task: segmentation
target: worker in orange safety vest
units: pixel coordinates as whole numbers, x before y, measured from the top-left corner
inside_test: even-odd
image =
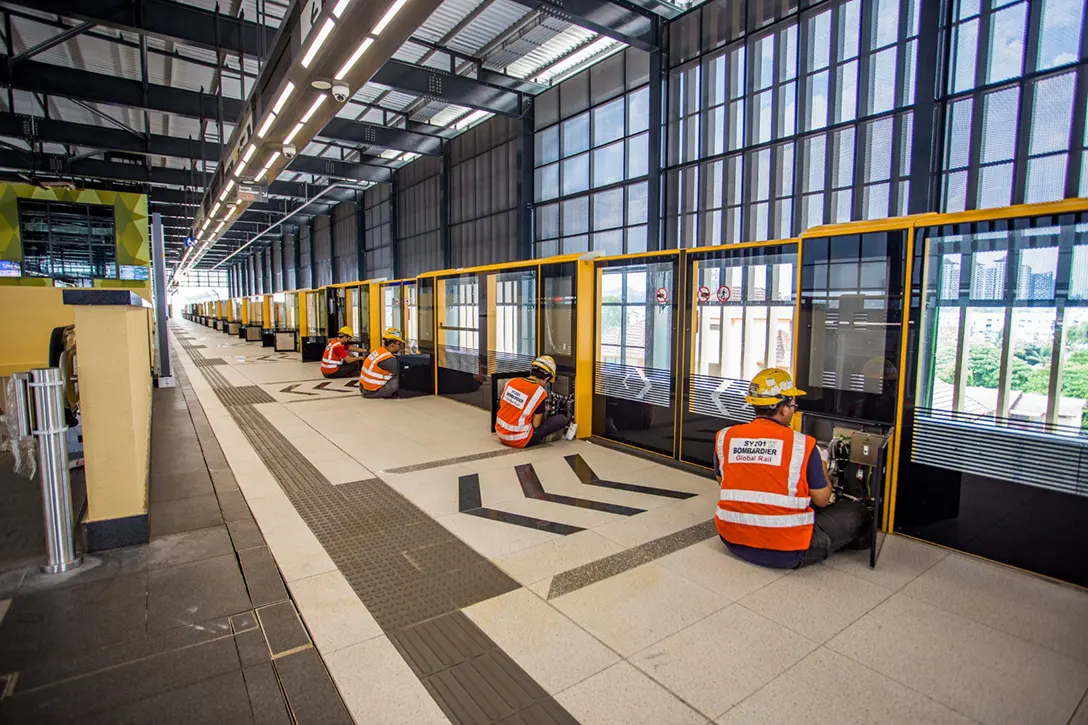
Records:
[[[789,372],[773,367],[762,371],[751,382],[746,400],[755,410],[754,421],[721,429],[715,439],[715,470],[721,485],[716,517],[717,532],[730,551],[740,558],[759,565],[776,568],[794,568],[822,561],[835,552],[850,545],[865,546],[870,512],[858,501],[840,500],[830,505],[831,489],[826,469],[814,438],[792,429],[790,423],[797,409],[797,398],[806,394],[795,387]]]
[[[346,378],[353,377],[359,373],[363,356],[349,354],[353,352],[366,352],[350,344],[354,330],[346,326],[339,329],[337,336],[328,343],[324,351],[320,368],[322,375],[326,378]]]
[[[399,397],[399,363],[396,357],[403,348],[404,341],[399,329],[391,327],[384,330],[382,345],[374,349],[363,361],[359,375],[360,388],[364,398],[388,398]]]
[[[554,415],[545,419],[544,408],[548,395],[548,385],[556,379],[557,367],[552,356],[545,355],[535,359],[531,365],[529,376],[509,380],[500,397],[500,406],[496,414],[495,432],[503,444],[511,447],[522,448],[540,443],[549,436],[565,429],[570,422],[565,415]]]

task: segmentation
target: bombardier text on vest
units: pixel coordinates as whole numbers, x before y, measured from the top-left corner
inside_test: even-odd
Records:
[[[504,401],[516,406],[519,410],[525,407],[525,405],[528,399],[526,395],[508,384],[502,397]]]
[[[745,463],[777,466],[781,465],[784,442],[780,440],[749,438],[738,438],[730,441],[730,447],[728,453],[728,463]]]

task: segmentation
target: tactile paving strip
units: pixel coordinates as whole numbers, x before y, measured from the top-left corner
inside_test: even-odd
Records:
[[[500,456],[522,453],[524,449],[512,448],[504,448],[504,449],[433,461],[387,469],[384,473],[397,474],[404,474],[479,460]]]
[[[195,357],[194,355],[193,360],[194,365],[199,368],[204,368],[212,366],[226,365],[228,363],[221,358],[211,358]]]
[[[548,592],[547,599],[558,597],[619,574],[640,565],[662,557],[693,545],[717,535],[714,521],[710,520],[665,536],[641,545],[586,564],[556,575],[552,580]]]
[[[218,386],[212,385],[223,406],[252,405],[275,402],[274,398],[258,386],[252,386],[230,387],[226,385]]]
[[[203,374],[206,380],[213,389],[218,388],[227,388],[231,387],[230,384],[224,376],[219,371],[212,368],[205,368]]]
[[[250,403],[225,406],[268,469],[371,614],[396,645],[445,714],[457,725],[510,722],[570,725],[577,722],[459,609],[518,588],[518,584],[493,564],[377,477],[335,487]],[[243,389],[214,387],[220,398]],[[215,377],[218,372],[204,367],[205,377]]]

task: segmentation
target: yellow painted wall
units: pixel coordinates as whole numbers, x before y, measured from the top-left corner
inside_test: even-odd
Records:
[[[145,514],[148,510],[148,488],[147,484],[152,382],[149,362],[148,335],[148,317],[152,310],[145,308],[110,306],[79,306],[74,308],[77,334],[80,395],[85,453],[88,506],[87,522]]]
[[[55,327],[71,325],[74,321],[74,308],[62,304],[62,289],[50,287],[20,287],[0,286],[0,377],[48,365],[48,350],[51,333]]]

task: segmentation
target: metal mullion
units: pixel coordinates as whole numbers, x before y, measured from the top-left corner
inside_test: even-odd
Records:
[[[744,128],[741,148],[737,150],[743,160],[741,181],[740,228],[745,241],[753,235],[748,227],[751,217],[750,209],[751,205],[752,175],[750,165],[747,158],[752,148],[751,142],[754,131],[752,121],[756,105],[755,74],[754,69],[756,65],[752,57],[755,44],[745,40],[745,66],[744,70],[745,90],[741,97],[745,99]]]
[[[1016,274],[1020,264],[1020,255],[1015,245],[1019,230],[1009,228],[1005,275],[1005,294],[1004,303],[1005,311],[1003,323],[1001,354],[999,373],[996,417],[1000,420],[1009,418],[1010,402],[1010,392],[1012,361],[1012,347],[1013,321],[1016,292],[1015,288]]]
[[[990,12],[987,6],[982,4],[978,18],[978,26],[976,50],[974,87],[972,91],[973,101],[970,140],[967,168],[967,181],[965,193],[965,209],[974,209],[978,206],[977,201],[981,162],[980,158],[982,134],[980,130],[984,119],[983,115],[985,92],[980,90],[984,84],[989,43]]]
[[[1026,191],[1026,185],[1032,112],[1034,104],[1034,83],[1023,78],[1028,68],[1035,69],[1038,46],[1038,29],[1041,22],[1042,2],[1029,2],[1027,22],[1024,29],[1025,36],[1024,43],[1025,51],[1022,59],[1020,87],[1020,100],[1015,155],[1013,161],[1013,181],[1012,204],[1023,203]]]
[[[823,224],[831,223],[831,207],[834,194],[833,187],[833,170],[834,164],[830,162],[831,158],[829,154],[833,135],[829,129],[835,122],[835,116],[838,98],[836,78],[836,72],[841,64],[838,60],[841,42],[839,28],[842,5],[831,8],[832,21],[829,25],[829,41],[830,55],[828,69],[828,93],[827,110],[828,116],[823,131],[825,135],[825,154],[823,216]]]
[[[1070,223],[1062,226],[1059,240],[1058,261],[1056,267],[1054,303],[1056,310],[1048,386],[1048,400],[1045,421],[1047,425],[1056,425],[1058,421],[1063,380],[1063,353],[1067,335],[1064,320],[1065,309],[1070,287],[1074,241],[1074,220],[1070,219]]]
[[[798,21],[798,59],[796,72],[795,131],[793,137],[795,145],[793,191],[794,207],[792,211],[793,224],[790,234],[800,233],[803,222],[802,212],[803,206],[802,199],[804,174],[801,169],[807,170],[808,159],[804,152],[803,138],[806,131],[805,124],[807,117],[807,95],[806,91],[807,79],[808,34],[805,29],[805,17],[800,17]]]
[[[1086,107],[1088,107],[1088,64],[1081,64],[1076,71],[1076,78],[1073,109],[1073,115],[1070,132],[1070,150],[1067,166],[1065,185],[1065,199],[1080,196],[1080,183],[1084,154],[1084,143],[1086,116]],[[1082,62],[1088,55],[1088,12],[1085,12],[1085,27],[1082,32],[1081,47]]]

